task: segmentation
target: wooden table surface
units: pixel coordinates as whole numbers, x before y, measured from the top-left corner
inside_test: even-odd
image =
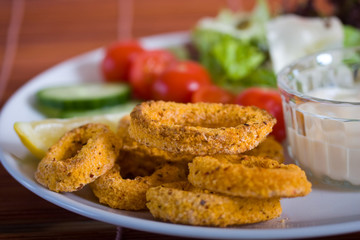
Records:
[[[118,39],[129,37],[139,37],[161,33],[190,29],[199,18],[205,16],[214,16],[220,8],[230,5],[234,8],[250,8],[252,3],[248,2],[217,0],[188,0],[180,1],[158,0],[86,0],[28,0],[0,0],[0,61],[1,65],[0,84],[0,109],[11,95],[24,84],[39,73],[56,64],[77,55],[108,44]],[[182,239],[169,236],[147,233],[115,226],[86,218],[58,207],[40,198],[26,189],[18,183],[0,165],[0,239]],[[360,232],[349,234],[317,239],[360,239]]]

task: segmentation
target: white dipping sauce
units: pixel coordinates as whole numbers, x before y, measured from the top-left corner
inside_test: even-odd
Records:
[[[298,106],[293,128],[288,127],[288,139],[291,149],[291,154],[299,163],[304,168],[310,170],[315,177],[322,178],[327,177],[333,180],[340,181],[346,181],[354,185],[360,185],[360,105],[349,104],[339,105],[309,102]],[[318,98],[330,100],[353,102],[360,102],[360,91],[355,89],[325,88],[308,93],[308,95]],[[351,119],[351,121],[346,120]]]

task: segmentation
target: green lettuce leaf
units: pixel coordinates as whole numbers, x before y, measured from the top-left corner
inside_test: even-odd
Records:
[[[256,9],[251,13],[234,13],[229,10],[222,10],[217,17],[212,19],[206,18],[199,22],[192,34],[192,41],[199,53],[199,60],[210,73],[213,80],[218,85],[235,89],[258,85],[272,87],[276,87],[276,80],[272,71],[268,68],[264,67],[268,62],[269,58],[266,36],[265,25],[270,17],[265,0],[259,0]]]
[[[347,25],[345,25],[343,26],[344,36],[344,47],[349,47],[360,46],[360,30],[351,26]]]
[[[210,51],[210,55],[212,59],[218,66],[215,70],[216,75],[219,75],[213,80],[221,84],[223,81],[227,81],[235,83],[239,82],[257,68],[265,59],[265,54],[256,47],[249,43],[240,41],[229,37],[225,36],[222,40],[214,44]],[[225,80],[222,76],[226,76]],[[208,69],[211,71],[213,69]]]

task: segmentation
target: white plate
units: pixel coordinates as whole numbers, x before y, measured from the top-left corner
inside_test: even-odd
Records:
[[[27,83],[12,96],[3,108],[0,117],[0,156],[2,164],[13,177],[24,186],[39,196],[61,207],[84,216],[108,223],[138,230],[171,235],[212,239],[218,238],[225,239],[270,239],[301,238],[332,235],[360,231],[360,191],[342,189],[314,184],[313,192],[306,197],[282,200],[283,214],[277,219],[262,223],[228,228],[199,227],[167,223],[154,220],[148,212],[141,212],[123,211],[109,208],[98,203],[96,199],[87,187],[79,192],[62,194],[49,191],[38,184],[33,177],[37,162],[22,144],[13,129],[14,122],[37,120],[44,118],[32,107],[33,96],[37,90],[46,86],[67,83],[90,81],[99,81],[100,77],[98,64],[103,55],[103,50],[99,49],[64,62],[54,67],[36,77]],[[159,35],[142,39],[143,44],[149,48],[166,47],[180,44],[188,41],[188,35],[184,33],[176,33],[172,34]]]

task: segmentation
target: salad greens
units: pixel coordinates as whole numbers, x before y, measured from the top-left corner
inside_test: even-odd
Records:
[[[360,44],[360,30],[349,25],[345,25],[343,26],[344,34],[344,47],[352,47],[359,46]]]
[[[227,9],[222,10],[215,18],[205,18],[200,20],[192,32],[192,42],[198,52],[198,59],[208,70],[214,83],[225,88],[236,91],[253,86],[276,87],[276,76],[273,70],[269,54],[269,46],[266,37],[266,25],[271,19],[266,1],[262,0],[258,0],[255,8],[251,13],[237,12],[235,13]],[[360,30],[352,26],[343,24],[344,39],[343,44],[344,47],[350,47],[360,45]],[[315,17],[325,17],[320,14]]]
[[[194,30],[192,36],[193,42],[199,53],[199,60],[209,71],[215,83],[223,87],[231,89],[242,87],[260,86],[276,87],[276,79],[269,66],[268,48],[266,38],[265,24],[270,18],[266,2],[262,0],[259,0],[257,6],[252,13],[233,13],[228,10],[222,10],[215,19],[202,19]]]

